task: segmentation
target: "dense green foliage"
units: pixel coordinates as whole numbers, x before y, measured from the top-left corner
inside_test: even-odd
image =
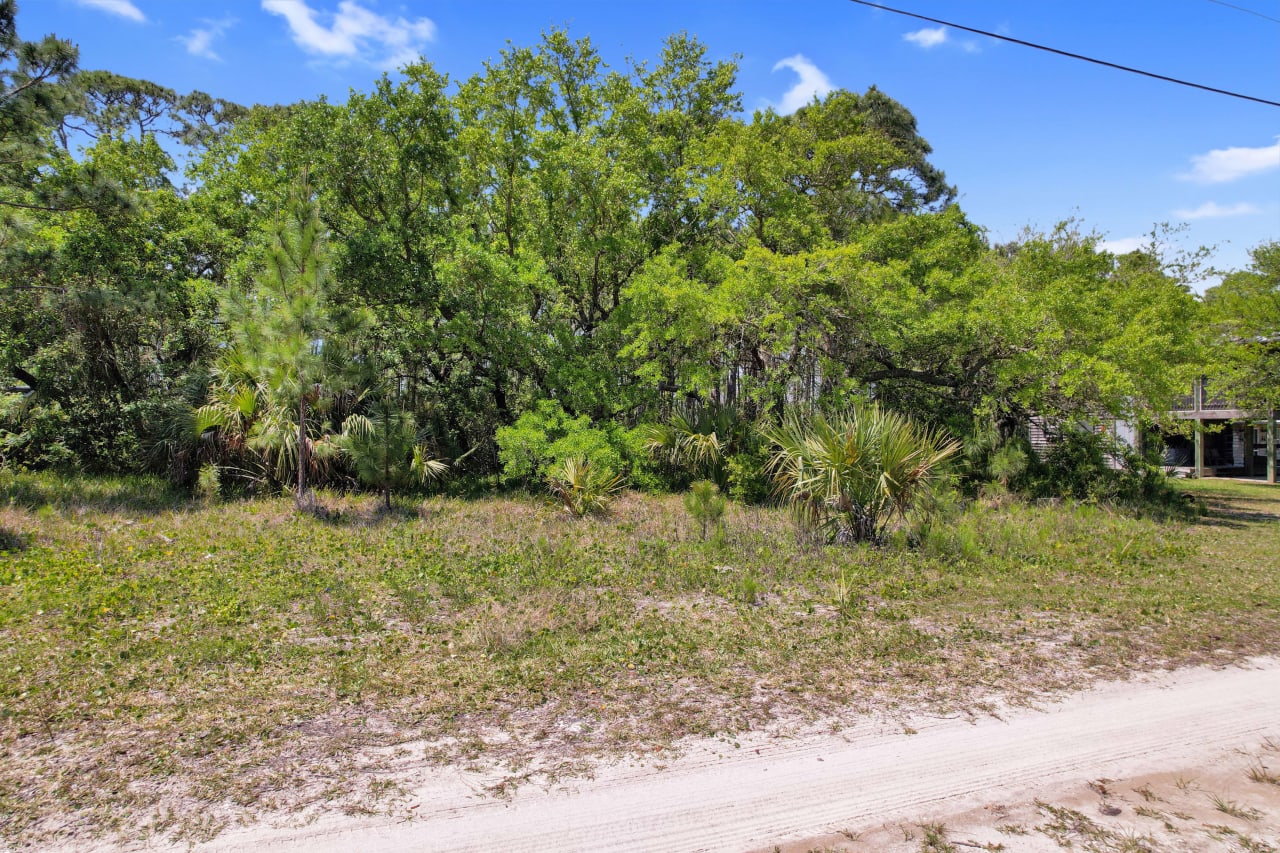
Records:
[[[624,460],[626,449],[625,438],[617,428],[596,428],[588,416],[570,417],[555,400],[542,400],[519,417],[514,424],[497,430],[496,439],[505,477],[528,486],[547,475],[570,459],[586,460],[596,469],[614,475],[625,473],[627,467]]]
[[[1205,303],[1209,319],[1209,335],[1219,344],[1221,355],[1208,373],[1215,394],[1224,394],[1241,406],[1262,413],[1280,408],[1280,240],[1257,246],[1251,253],[1251,268],[1228,275],[1220,285],[1205,292]]]
[[[1140,508],[1164,514],[1185,514],[1190,508],[1180,485],[1170,478],[1156,460],[1135,452],[1125,445],[1086,428],[1064,430],[1060,441],[1040,460],[1025,468],[1020,478],[1023,490],[1031,496],[1067,498]]]
[[[756,432],[734,407],[712,403],[708,405],[678,405],[665,422],[650,422],[637,430],[638,437],[649,456],[665,465],[669,471],[682,473],[690,477],[706,476],[722,487],[727,484],[733,461],[757,445]]]
[[[692,36],[669,37],[655,62],[610,69],[590,43],[553,30],[535,47],[510,47],[471,78],[453,83],[420,61],[341,102],[246,108],[101,71],[76,71],[74,48],[60,41],[20,42],[10,2],[0,4],[0,81],[13,95],[0,103],[0,145],[10,152],[0,176],[0,363],[0,463],[7,466],[162,472],[189,486],[210,462],[248,488],[292,488],[303,501],[309,484],[371,484],[352,454],[323,454],[348,419],[391,397],[434,457],[459,460],[461,476],[534,486],[572,457],[646,488],[682,488],[703,477],[740,501],[765,498],[767,449],[756,428],[872,400],[960,436],[990,425],[1002,441],[1018,436],[1033,414],[1066,419],[1103,413],[1155,421],[1205,360],[1204,311],[1176,265],[1163,265],[1153,250],[1116,258],[1070,224],[998,247],[964,213],[909,110],[880,90],[832,92],[791,114],[743,114],[734,61],[714,61]],[[1229,294],[1253,294],[1275,264],[1264,246],[1255,271],[1231,277],[1212,299],[1223,335],[1260,335],[1275,313],[1244,323]]]

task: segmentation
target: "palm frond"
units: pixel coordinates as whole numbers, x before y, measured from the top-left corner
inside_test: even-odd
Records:
[[[590,514],[603,514],[607,511],[614,498],[623,488],[625,481],[623,477],[593,465],[587,457],[571,457],[564,460],[550,475],[548,483],[549,490],[561,503],[564,510],[574,516],[580,518]]]
[[[451,466],[447,462],[430,456],[425,448],[417,445],[414,449],[413,460],[410,471],[422,482],[435,481],[442,479],[448,475]]]
[[[801,526],[822,530],[838,541],[879,541],[894,518],[904,516],[922,490],[937,476],[943,464],[960,450],[960,443],[949,439],[940,431],[921,427],[907,417],[872,404],[853,407],[831,416],[817,415],[805,422],[792,414],[780,426],[762,431],[775,448],[767,468],[775,483],[775,494],[786,501]]]

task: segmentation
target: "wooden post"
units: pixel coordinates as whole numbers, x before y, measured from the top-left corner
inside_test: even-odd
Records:
[[[1204,449],[1205,441],[1203,420],[1197,419],[1195,424],[1194,443],[1194,458],[1193,463],[1195,475],[1197,479],[1203,478],[1204,474]]]
[[[1267,435],[1267,482],[1274,485],[1277,481],[1276,460],[1277,428],[1277,421],[1276,410],[1272,409],[1268,412]]]
[[[1242,441],[1244,453],[1244,473],[1246,477],[1253,477],[1256,473],[1255,445],[1256,429],[1251,421],[1246,421],[1242,429]]]

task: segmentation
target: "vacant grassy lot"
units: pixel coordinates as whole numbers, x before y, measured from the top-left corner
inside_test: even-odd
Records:
[[[609,518],[575,522],[537,499],[435,500],[383,515],[372,498],[328,498],[337,512],[327,520],[296,514],[287,500],[255,500],[202,508],[148,480],[75,480],[0,473],[0,837],[21,847],[95,835],[206,837],[231,821],[284,811],[304,818],[315,806],[389,809],[406,774],[436,762],[479,762],[504,767],[511,783],[581,771],[590,758],[664,749],[685,735],[731,734],[775,723],[922,706],[982,712],[994,698],[1017,700],[1125,671],[1280,651],[1280,489],[1241,483],[1188,483],[1208,512],[1195,523],[1138,519],[1094,506],[973,505],[929,551],[799,547],[783,512],[731,507],[724,543],[703,542],[678,498],[626,497]]]

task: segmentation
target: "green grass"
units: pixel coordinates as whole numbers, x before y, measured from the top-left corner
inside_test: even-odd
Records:
[[[575,520],[533,499],[430,500],[421,508],[379,514],[375,498],[324,498],[336,511],[326,519],[296,514],[285,498],[199,506],[148,480],[94,480],[0,474],[0,838],[19,846],[98,834],[200,838],[245,815],[319,805],[376,811],[394,808],[396,775],[422,761],[500,763],[513,781],[579,771],[585,758],[668,749],[680,736],[731,734],[773,723],[897,708],[978,708],[995,693],[1015,700],[1127,671],[1276,651],[1280,644],[1280,589],[1273,563],[1280,546],[1280,490],[1249,484],[1188,483],[1210,514],[1194,522],[1160,522],[1084,505],[973,507],[920,550],[802,547],[781,510],[729,507],[724,542],[704,542],[677,497],[624,496],[610,517]]]

